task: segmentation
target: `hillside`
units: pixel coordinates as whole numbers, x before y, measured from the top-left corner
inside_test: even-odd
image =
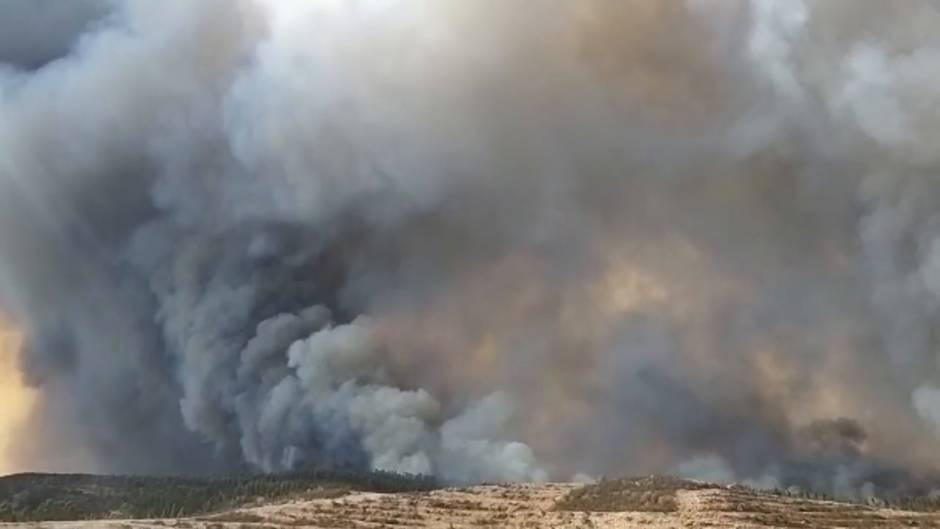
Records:
[[[651,529],[682,528],[832,528],[865,529],[904,527],[940,528],[940,514],[931,511],[933,502],[908,503],[909,508],[923,508],[918,511],[815,499],[779,493],[757,491],[737,486],[728,487],[666,478],[641,478],[605,481],[587,486],[560,483],[495,485],[402,492],[372,492],[326,487],[318,489],[325,494],[296,495],[290,499],[224,510],[210,514],[168,519],[116,520],[11,524],[10,528],[70,529],[84,527],[103,529],[150,529],[172,527],[183,529],[353,528],[372,529],[399,527],[438,529],[482,527],[499,528],[541,528],[545,527],[602,528],[642,527]]]
[[[181,517],[197,515],[245,506],[252,503],[267,503],[302,498],[306,499],[341,496],[351,490],[377,492],[400,492],[434,489],[435,483],[429,478],[378,472],[325,471],[318,470],[276,475],[246,475],[215,479],[192,479],[169,477],[132,477],[71,474],[20,474],[0,478],[0,522]]]

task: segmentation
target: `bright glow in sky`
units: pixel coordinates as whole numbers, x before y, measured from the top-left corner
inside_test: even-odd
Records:
[[[36,396],[34,391],[26,387],[16,366],[18,353],[22,343],[22,337],[20,333],[8,325],[0,321],[0,474],[5,474],[21,470],[8,454],[11,438],[17,427],[27,416],[34,402]]]

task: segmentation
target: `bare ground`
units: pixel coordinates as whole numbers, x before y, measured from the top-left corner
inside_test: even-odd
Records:
[[[233,510],[204,517],[159,520],[131,520],[5,524],[7,528],[60,529],[84,528],[99,529],[148,529],[172,527],[186,529],[358,528],[402,528],[457,529],[475,527],[510,528],[623,528],[634,527],[654,529],[676,528],[892,528],[897,527],[940,528],[940,514],[901,511],[849,504],[771,495],[739,488],[703,487],[686,482],[671,488],[650,485],[645,491],[634,481],[627,493],[612,486],[602,487],[587,495],[575,484],[525,484],[480,486],[415,493],[382,494],[374,493],[352,493],[339,498],[299,501]]]

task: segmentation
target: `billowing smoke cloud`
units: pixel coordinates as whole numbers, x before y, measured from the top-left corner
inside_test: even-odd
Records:
[[[106,16],[57,36],[75,43],[59,60],[0,72],[0,305],[28,337],[21,370],[41,394],[16,455],[36,468],[130,472],[219,472],[248,468],[270,471],[317,465],[432,473],[450,481],[567,478],[577,474],[672,472],[782,486],[813,486],[846,493],[927,488],[940,470],[940,378],[933,327],[940,316],[940,195],[937,118],[940,13],[931,2],[785,1],[585,2],[447,2],[219,0],[152,2],[133,0],[110,5]]]

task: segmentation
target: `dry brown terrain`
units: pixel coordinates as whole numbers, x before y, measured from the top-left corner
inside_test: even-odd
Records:
[[[461,528],[480,527],[503,528],[548,528],[552,527],[611,528],[636,527],[654,529],[677,528],[888,528],[899,527],[940,528],[940,514],[908,512],[857,505],[778,496],[741,489],[704,486],[682,481],[673,487],[642,481],[623,489],[614,485],[584,489],[572,484],[537,484],[493,485],[399,494],[353,493],[335,499],[316,499],[240,509],[204,517],[160,520],[132,520],[7,524],[9,528],[60,529],[83,528],[118,529],[147,529],[172,527],[186,529],[350,528]]]

